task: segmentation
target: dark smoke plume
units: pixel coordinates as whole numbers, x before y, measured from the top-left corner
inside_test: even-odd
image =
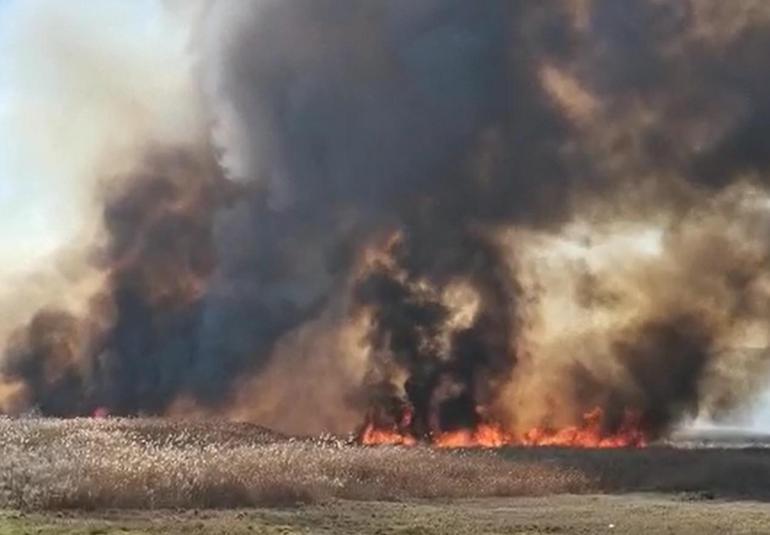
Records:
[[[81,313],[45,308],[10,336],[2,363],[1,397],[8,389],[48,415],[88,414],[100,408],[119,414],[223,414],[297,432],[351,432],[368,417],[424,438],[494,420],[513,432],[578,424],[596,406],[608,434],[627,424],[624,415],[633,411],[646,436],[656,438],[687,417],[728,414],[756,393],[764,366],[770,299],[767,273],[769,206],[767,184],[770,144],[769,8],[760,1],[685,0],[577,0],[573,2],[284,0],[252,2],[218,0],[206,7],[194,36],[205,115],[212,119],[211,144],[154,149],[104,199],[102,219],[108,243],[90,253],[105,282]]]
[[[90,299],[87,317],[81,318],[62,310],[43,310],[33,317],[29,325],[10,337],[4,363],[4,375],[12,380],[22,380],[29,388],[30,402],[47,414],[66,416],[88,414],[104,406],[117,414],[160,413],[177,396],[180,386],[196,387],[195,374],[205,356],[199,352],[197,338],[201,320],[200,305],[206,282],[216,264],[212,238],[212,220],[215,209],[226,199],[220,176],[213,161],[196,159],[186,152],[164,151],[149,156],[129,179],[127,189],[107,193],[103,215],[109,241],[105,248],[94,252],[94,261],[106,272],[104,288]]]

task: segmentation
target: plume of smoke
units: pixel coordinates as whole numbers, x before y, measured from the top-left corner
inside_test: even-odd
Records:
[[[73,251],[62,260],[64,273],[76,271],[79,256],[78,244],[98,236],[100,229],[93,227],[101,208],[98,190],[111,177],[122,176],[145,147],[154,142],[187,143],[201,135],[199,108],[190,105],[196,90],[190,79],[189,60],[183,53],[184,37],[175,35],[169,25],[123,3],[110,1],[93,5],[83,2],[64,4],[52,1],[12,2],[5,10],[6,21],[3,34],[4,78],[8,91],[3,100],[2,129],[8,152],[2,176],[13,195],[2,225],[23,238],[5,240],[1,252],[3,275],[24,276],[30,269],[39,272],[38,254],[66,245]],[[7,250],[9,240],[35,243],[29,254],[15,246]]]
[[[532,321],[538,288],[522,288],[518,269],[506,269],[505,255],[492,237],[498,228],[549,228],[558,233],[581,213],[604,211],[607,220],[645,220],[669,242],[682,224],[676,215],[705,205],[724,186],[763,172],[761,138],[752,125],[762,113],[767,84],[758,67],[766,24],[749,22],[747,11],[767,11],[747,1],[730,15],[731,31],[709,27],[719,11],[714,2],[671,3],[640,0],[623,4],[604,1],[527,6],[493,2],[476,5],[458,2],[345,4],[341,2],[265,2],[245,8],[225,1],[219,7],[229,38],[214,35],[218,60],[208,78],[221,121],[219,133],[229,174],[239,180],[256,181],[276,212],[297,214],[275,239],[299,244],[288,253],[328,257],[343,279],[360,278],[353,299],[371,316],[372,369],[366,382],[378,401],[385,390],[416,408],[416,433],[472,424],[480,404],[531,425],[554,419],[547,406],[558,403],[560,424],[571,423],[594,404],[606,408],[611,421],[626,407],[641,411],[652,435],[700,408],[706,376],[715,375],[725,336],[720,330],[726,318],[703,317],[699,298],[686,294],[667,310],[664,291],[629,282],[622,292],[648,292],[657,312],[612,311],[623,324],[616,331],[591,333],[606,346],[597,352],[627,377],[622,381],[596,374],[573,349],[554,380],[567,385],[541,384],[555,370],[544,356],[529,355],[524,340],[536,337],[529,325],[522,334],[522,318]],[[352,261],[341,261],[337,238],[356,251],[356,241],[387,228],[398,230],[400,239],[368,273],[351,273]],[[460,280],[480,304],[469,325],[454,327],[443,293]],[[679,251],[666,249],[655,263],[659,280],[692,287],[686,271],[701,267]],[[308,285],[304,274],[287,284],[308,303],[339,290]],[[741,293],[728,285],[710,298],[726,305]],[[540,385],[527,391],[528,407],[509,395],[527,382]],[[532,241],[514,239],[513,254],[528,257]],[[729,277],[732,264],[716,266],[707,278]],[[676,265],[682,280],[666,279],[664,266]],[[356,235],[338,230],[343,213],[346,226],[355,220]],[[316,261],[310,279],[322,273],[338,274]],[[672,353],[670,376],[650,372],[668,364],[667,355]],[[582,282],[603,274],[575,274]],[[716,282],[704,292],[718,292]],[[743,260],[735,250],[734,266]],[[599,303],[588,307],[599,315]]]
[[[609,425],[619,425],[624,407],[639,410],[649,433],[655,436],[684,419],[706,414],[719,417],[762,388],[761,379],[767,367],[767,331],[768,282],[765,267],[769,252],[764,220],[769,216],[767,200],[752,187],[737,185],[662,228],[643,221],[618,223],[614,220],[576,221],[559,235],[532,231],[501,235],[502,246],[524,252],[512,260],[530,304],[526,309],[528,329],[520,339],[521,362],[500,401],[502,409],[515,407],[510,425],[526,429],[544,421],[566,426],[591,407],[600,406],[608,412]],[[549,393],[545,404],[541,393]]]
[[[295,432],[350,431],[366,417],[397,424],[410,407],[409,432],[425,437],[495,418],[512,430],[574,424],[592,407],[602,407],[608,432],[621,425],[624,411],[634,410],[647,436],[656,437],[687,417],[728,414],[757,391],[766,358],[768,237],[755,229],[766,226],[769,80],[765,52],[770,34],[770,10],[759,1],[739,0],[727,12],[719,0],[589,0],[551,3],[453,0],[349,2],[341,0],[218,0],[184,9],[187,32],[169,33],[171,43],[192,42],[202,96],[191,86],[191,60],[175,46],[165,62],[151,62],[134,41],[107,54],[135,56],[138,76],[88,79],[104,70],[64,71],[80,84],[108,91],[87,101],[88,153],[73,173],[88,202],[76,213],[99,215],[100,229],[82,268],[98,275],[78,307],[48,306],[20,326],[7,343],[0,393],[0,410],[33,405],[53,414],[83,414],[101,405],[119,413],[223,414]],[[107,109],[127,119],[114,137],[100,114]],[[28,12],[46,20],[53,8],[42,2]],[[99,65],[89,46],[73,55]]]
[[[149,184],[146,151],[156,145],[205,149],[205,129],[189,55],[185,53],[187,32],[148,3],[145,7],[129,6],[121,2],[69,3],[39,0],[8,5],[5,15],[12,21],[3,37],[8,92],[1,127],[12,153],[4,176],[20,205],[18,215],[6,212],[2,224],[36,244],[29,255],[12,245],[0,250],[4,283],[0,298],[0,342],[9,347],[0,362],[5,370],[1,410],[15,412],[32,403],[54,413],[77,414],[87,410],[89,403],[82,402],[98,389],[98,374],[92,374],[104,329],[113,320],[112,297],[103,291],[112,284],[110,271],[119,268],[109,264],[136,252],[117,250],[142,244],[126,244],[127,234],[144,230],[131,228],[129,203],[143,192],[154,202],[154,195],[183,197]],[[196,181],[173,186],[184,191],[183,196],[195,196]],[[29,329],[12,333],[29,319]],[[44,224],[33,225],[39,212]],[[176,234],[177,229],[165,228],[166,234]]]

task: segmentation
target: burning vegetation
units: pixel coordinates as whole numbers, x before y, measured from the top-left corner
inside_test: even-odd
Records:
[[[500,424],[480,422],[471,427],[467,427],[451,431],[440,431],[423,438],[438,448],[494,448],[506,446],[553,446],[579,448],[602,448],[643,447],[647,445],[647,439],[636,416],[628,412],[618,429],[612,430],[605,428],[603,409],[597,408],[585,414],[582,423],[561,428],[535,427],[518,436],[506,431]],[[371,420],[367,422],[358,436],[358,441],[364,445],[416,445],[419,441],[411,432],[409,414],[408,410],[397,425],[378,424]]]
[[[54,292],[5,334],[0,367],[0,413],[19,414],[32,409],[54,416],[146,414],[250,421],[292,434],[355,433],[362,444],[432,444],[439,447],[504,446],[642,447],[691,417],[727,417],[750,402],[766,376],[770,312],[769,70],[770,8],[763,2],[739,0],[726,12],[722,0],[526,2],[288,0],[245,3],[218,0],[194,18],[189,54],[198,62],[180,67],[190,91],[196,134],[184,142],[154,132],[126,165],[99,165],[100,237],[81,251],[91,276],[90,292]],[[22,300],[9,294],[0,305],[8,312]]]

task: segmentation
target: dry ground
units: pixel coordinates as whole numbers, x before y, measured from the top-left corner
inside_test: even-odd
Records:
[[[430,448],[360,447],[332,437],[313,440],[290,439],[250,425],[169,422],[157,420],[14,420],[0,418],[0,511],[0,533],[110,533],[116,531],[140,533],[198,532],[435,534],[466,533],[770,533],[770,452],[759,439],[746,448],[725,447],[724,439],[704,441],[710,448],[685,448],[669,444],[643,449],[592,451],[557,448],[509,448],[491,451],[438,451]]]

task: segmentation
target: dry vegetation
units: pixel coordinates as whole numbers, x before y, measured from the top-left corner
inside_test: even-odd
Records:
[[[544,497],[488,498],[477,500],[441,500],[396,502],[341,501],[287,508],[264,508],[241,510],[178,511],[174,510],[144,511],[67,511],[26,513],[14,512],[0,513],[0,532],[4,535],[52,534],[150,535],[191,534],[266,535],[454,535],[485,534],[504,535],[602,534],[644,535],[657,534],[695,535],[753,535],[770,533],[770,509],[766,504],[713,501],[684,501],[675,497],[658,495],[596,496],[561,495]]]
[[[251,425],[172,423],[155,420],[92,420],[0,419],[0,509],[136,509],[249,507],[322,502],[332,499],[397,501],[424,498],[477,498],[481,497],[649,491],[688,492],[695,497],[770,497],[766,484],[770,476],[770,451],[761,449],[723,450],[684,450],[668,447],[643,450],[580,451],[564,449],[510,449],[494,451],[439,451],[428,448],[360,447],[332,438],[313,440],[288,439]]]
[[[182,425],[143,420],[62,421],[0,419],[0,508],[207,508],[267,505],[319,501],[332,498],[400,500],[410,498],[500,496],[584,491],[591,485],[581,473],[536,462],[511,462],[489,453],[469,452],[447,453],[424,448],[404,449],[391,447],[375,448],[353,447],[340,440],[295,440],[273,437],[262,429],[239,425]]]

